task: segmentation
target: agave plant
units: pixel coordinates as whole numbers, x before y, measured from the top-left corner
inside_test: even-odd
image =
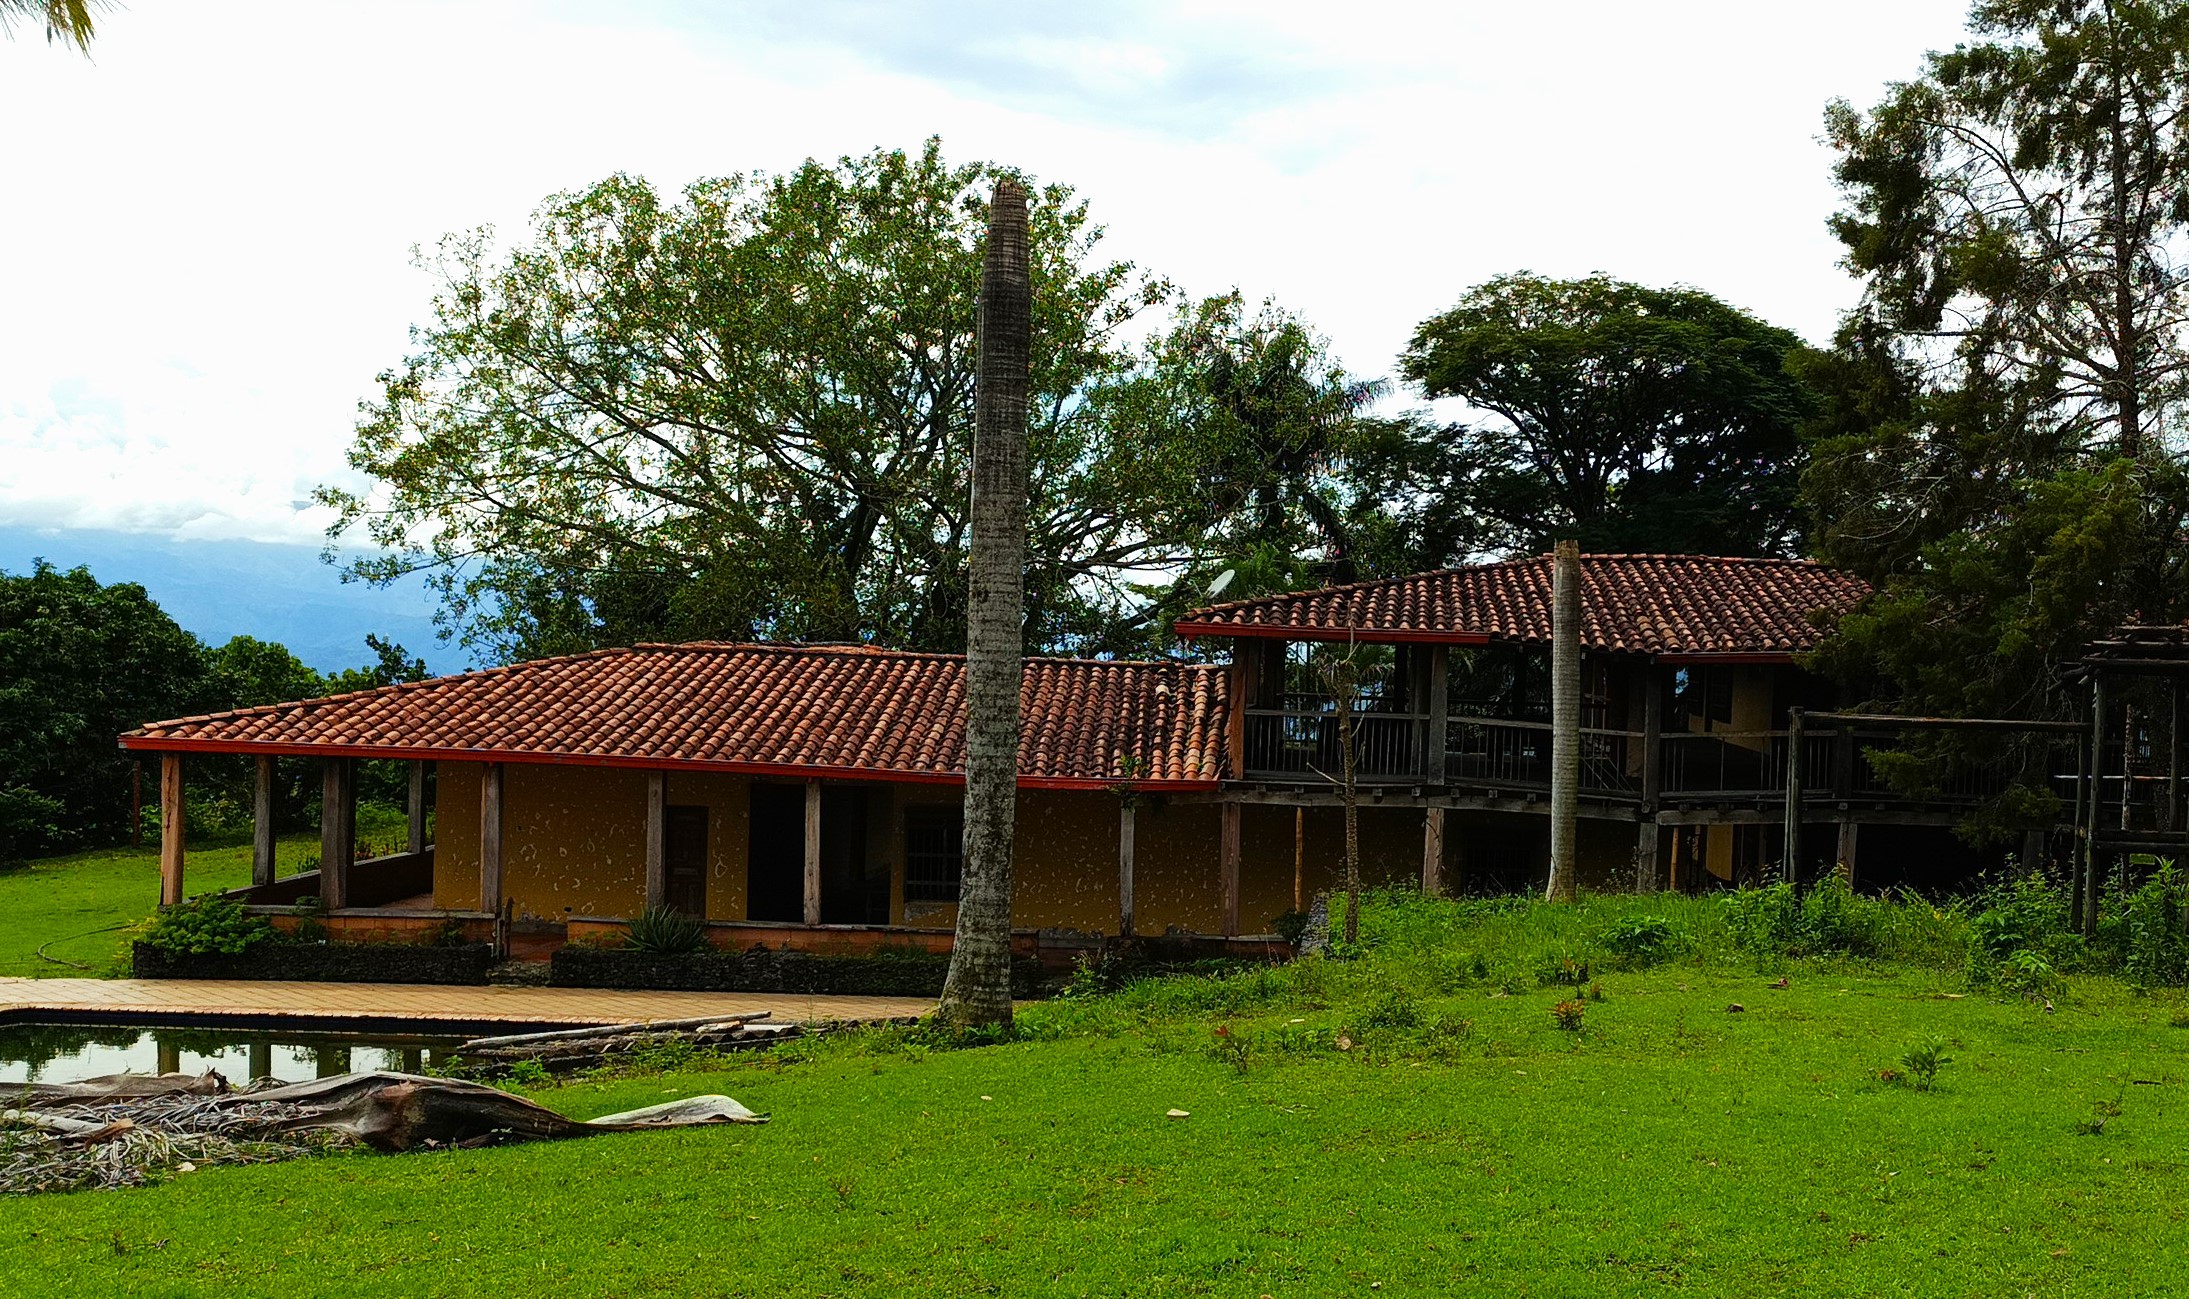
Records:
[[[706,945],[703,921],[666,906],[648,906],[631,922],[627,942],[630,949],[663,955],[686,955],[698,952]]]

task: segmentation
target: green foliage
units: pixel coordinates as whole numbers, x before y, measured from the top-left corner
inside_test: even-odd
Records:
[[[206,896],[162,909],[143,927],[142,940],[171,956],[206,955],[236,955],[274,937],[274,930],[264,918],[248,911],[242,904],[219,896]]]
[[[1428,396],[1460,398],[1492,419],[1437,431],[1426,439],[1410,500],[1419,516],[1408,520],[1414,567],[1434,567],[1485,551],[1538,552],[1569,536],[1598,551],[1776,555],[1796,553],[1803,533],[1795,498],[1804,451],[1798,431],[1814,400],[1786,363],[1801,347],[1799,337],[1694,289],[1651,289],[1598,276],[1560,281],[1521,272],[1470,289],[1457,306],[1419,326],[1401,367]]]
[[[1692,951],[1694,937],[1686,928],[1663,916],[1645,913],[1625,916],[1597,935],[1597,944],[1612,954],[1619,968],[1631,970],[1652,968]]]
[[[1928,1092],[1934,1088],[1938,1072],[1953,1060],[1943,1039],[1934,1037],[1908,1050],[1901,1058],[1901,1066],[1908,1082],[1915,1090]]]
[[[116,736],[149,721],[201,711],[211,700],[201,646],[132,583],[101,584],[84,568],[62,571],[41,560],[25,575],[0,574],[0,862],[125,839],[129,833],[131,757],[117,748]]]
[[[2144,987],[2189,987],[2189,891],[2172,861],[2161,862],[2152,875],[2128,897],[2124,910],[2125,946],[2122,962],[2122,975],[2132,984]]]
[[[1587,1004],[1585,1000],[1578,998],[1569,998],[1556,1003],[1550,1008],[1554,1023],[1560,1031],[1578,1033],[1582,1030]]]
[[[630,949],[661,955],[689,955],[698,953],[707,947],[703,919],[685,914],[665,905],[647,907],[630,922],[627,945]]]

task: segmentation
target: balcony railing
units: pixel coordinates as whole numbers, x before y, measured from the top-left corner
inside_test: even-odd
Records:
[[[1911,797],[1893,789],[1879,776],[1865,754],[1897,747],[1902,733],[1891,729],[1810,727],[1800,737],[1802,800],[1914,801],[1972,805],[2017,784],[2045,784],[2065,802],[2073,803],[2077,751],[2072,741],[2057,735],[2040,737],[2040,746],[1993,760],[1956,762],[1938,772],[1923,792]],[[1654,790],[1660,801],[1784,800],[1791,734],[1782,730],[1667,732],[1658,736]],[[1552,729],[1548,722],[1455,715],[1448,719],[1440,784],[1535,793],[1549,789]],[[1338,717],[1326,708],[1249,709],[1246,718],[1246,778],[1338,782],[1342,772]],[[1402,712],[1356,713],[1356,776],[1364,783],[1427,783],[1436,779],[1427,758],[1433,730],[1426,715]],[[1645,796],[1644,733],[1599,727],[1581,728],[1581,790],[1596,798],[1639,800]]]

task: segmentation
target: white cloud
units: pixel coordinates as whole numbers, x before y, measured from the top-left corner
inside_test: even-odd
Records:
[[[1822,222],[1833,206],[1818,118],[1831,95],[1865,102],[1959,32],[1957,0],[1788,4],[1349,5],[661,4],[647,7],[393,2],[365,4],[136,6],[107,12],[91,62],[29,37],[0,43],[0,107],[11,129],[0,245],[0,521],[311,541],[326,520],[297,506],[315,483],[339,479],[355,408],[423,315],[431,284],[408,266],[408,247],[475,224],[518,230],[541,197],[620,168],[665,184],[943,137],[951,158],[1002,158],[1078,187],[1111,230],[1111,248],[1196,290],[1269,294],[1314,320],[1357,371],[1386,374],[1414,324],[1476,281],[1516,268],[1693,283],[1819,339],[1852,296]]]

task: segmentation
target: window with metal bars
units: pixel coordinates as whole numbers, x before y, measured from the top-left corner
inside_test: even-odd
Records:
[[[963,811],[959,807],[931,806],[905,809],[905,901],[912,902],[958,903],[963,857]]]

